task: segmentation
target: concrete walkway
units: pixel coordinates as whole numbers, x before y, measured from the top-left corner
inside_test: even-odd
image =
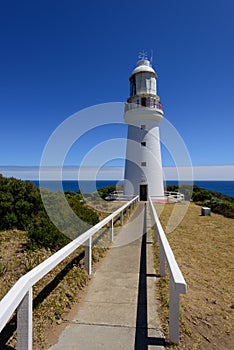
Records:
[[[131,349],[140,350],[153,349],[157,350],[164,349],[164,339],[159,327],[159,323],[156,309],[155,272],[153,268],[152,239],[150,233],[144,234],[147,230],[147,223],[149,219],[145,211],[145,203],[140,203],[128,224],[123,227],[115,239],[114,246],[103,260],[94,275],[88,287],[88,291],[83,301],[78,306],[78,310],[73,322],[68,325],[61,335],[57,344],[51,347],[50,350],[73,350],[77,349],[88,350],[126,350]]]

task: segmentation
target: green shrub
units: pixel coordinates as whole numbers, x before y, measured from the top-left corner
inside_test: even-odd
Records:
[[[66,236],[58,230],[50,220],[44,208],[39,188],[29,181],[23,181],[12,178],[5,178],[0,173],[0,229],[13,229],[28,230],[28,237],[29,241],[28,245],[31,249],[42,247],[49,248],[52,250],[56,250],[60,248],[65,244],[69,242],[67,236],[73,239],[99,221],[97,213],[84,205],[83,197],[80,193],[76,193],[69,191],[65,194],[67,200],[73,211],[69,210],[67,203],[64,204],[64,195],[60,192],[55,193],[48,190],[42,190],[43,198],[46,202],[46,207],[52,215],[61,231],[66,233]],[[74,213],[81,219],[74,223]]]
[[[9,229],[16,228],[24,230],[27,229],[29,223],[32,217],[36,215],[43,207],[41,199],[39,190],[34,184],[29,181],[24,181],[12,178],[4,178],[0,173],[0,229]]]
[[[70,195],[68,196],[66,195],[69,204],[77,216],[86,223],[90,225],[94,225],[99,222],[99,219],[97,213],[90,208],[84,205],[84,202],[81,202],[81,199],[79,194],[77,194],[72,196]]]
[[[28,244],[28,248],[33,249],[41,248],[43,247],[48,248],[54,251],[59,249],[66,245],[70,240],[56,228],[47,216],[43,213],[42,213],[31,220],[27,234],[29,240]]]
[[[234,218],[234,202],[229,201],[227,200],[223,200],[216,197],[212,197],[210,200],[206,200],[200,204],[207,206],[211,208],[212,212],[224,215],[225,217]]]
[[[98,193],[101,198],[104,199],[108,196],[108,194],[112,192],[118,190],[116,189],[121,190],[124,188],[120,187],[118,189],[116,185],[111,185],[111,186],[103,188],[98,189]]]
[[[192,195],[192,200],[198,204],[202,206],[205,206],[210,207],[212,212],[220,214],[226,217],[233,218],[234,218],[234,200],[233,198],[218,192],[214,191],[207,190],[199,187],[196,185],[192,186],[190,185],[181,185],[179,189],[184,195],[185,193],[185,200],[189,200],[186,197],[186,190],[188,190],[190,186],[190,191],[193,190]],[[167,186],[167,190],[170,191],[178,191],[178,186],[174,185],[169,185],[171,186]]]

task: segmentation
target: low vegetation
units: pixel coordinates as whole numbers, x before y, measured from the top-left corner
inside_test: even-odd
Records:
[[[58,230],[51,221],[46,212],[42,201],[40,191],[34,184],[29,181],[23,181],[13,178],[5,178],[0,174],[0,230],[7,230],[11,229],[24,230],[28,232],[28,243],[27,245],[29,249],[35,249],[44,247],[56,251],[69,242],[69,238],[74,238],[85,230],[86,230],[88,225],[95,225],[99,220],[98,214],[86,205],[81,194],[72,192],[66,192],[65,196],[70,207],[79,219],[79,226],[70,219],[71,213],[65,208],[61,199],[64,195],[59,192],[54,193],[48,190],[43,190],[43,197],[47,204],[47,207],[53,215],[57,222],[61,223],[62,230]],[[68,233],[65,236],[62,232]]]
[[[82,294],[82,290],[88,282],[88,276],[84,268],[84,248],[83,245],[56,267],[33,287],[33,341],[34,339],[33,349],[38,350],[46,349],[51,335],[51,330],[55,324],[57,328],[60,323],[66,324],[66,320],[69,312],[73,304],[79,301]],[[27,249],[28,238],[25,231],[13,230],[8,230],[0,233],[1,240],[0,245],[0,301],[20,277],[49,257],[54,253],[48,248],[42,247],[32,251]],[[0,335],[0,350],[16,349],[16,319],[14,316]],[[93,252],[93,262],[97,262],[104,256],[106,249],[94,247]]]
[[[20,277],[38,265],[71,240],[59,231],[50,220],[44,208],[38,188],[28,181],[24,182],[13,178],[7,179],[0,175],[0,219],[1,225],[0,230],[0,301]],[[48,274],[33,287],[33,309],[34,341],[33,348],[42,350],[48,347],[48,341],[51,337],[51,331],[54,325],[65,325],[70,310],[73,304],[80,300],[83,289],[89,278],[84,268],[84,248],[82,245],[72,254]],[[100,220],[121,205],[121,203],[109,203],[101,200],[99,194],[95,193],[95,200],[100,208],[105,207],[105,212],[97,212],[96,206],[92,206],[78,193],[67,191],[65,196],[70,207],[75,215],[81,219],[79,227],[73,227],[72,223],[68,223],[68,227],[71,232],[76,231],[76,235],[81,233],[87,226],[94,225]],[[94,235],[92,254],[92,260],[95,265],[104,255],[110,243],[109,236],[109,229],[104,229]],[[0,336],[0,349],[16,349],[16,317],[14,316]],[[62,207],[57,211],[53,208],[53,203],[57,203],[60,208],[61,193],[54,193],[45,189],[42,195],[49,205],[51,201],[50,209],[57,220],[64,221],[69,221],[69,213],[66,212],[66,208]],[[23,224],[19,221],[24,218]],[[112,191],[111,187],[106,191]]]
[[[11,178],[7,179],[0,175],[0,221],[2,225],[0,235],[0,300],[23,274],[28,272],[70,241],[70,239],[60,232],[50,220],[43,206],[39,189],[30,182],[26,182]],[[46,329],[51,329],[52,325],[65,322],[68,312],[73,304],[79,300],[81,291],[88,281],[88,277],[84,267],[84,248],[82,245],[70,256],[61,263],[33,287],[34,303],[33,321],[34,325],[34,349],[45,349],[49,335]],[[65,195],[68,203],[74,213],[82,220],[80,227],[75,228],[79,234],[87,225],[95,225],[102,214],[87,206],[81,194],[68,191]],[[14,315],[9,324],[1,334],[0,339],[0,349],[16,348],[16,338],[14,330],[16,326],[16,320]],[[106,241],[102,243],[106,238],[101,231],[101,238],[96,233],[92,255],[94,264],[104,256],[108,245]],[[54,193],[44,189],[44,198],[48,196],[48,204],[50,200],[52,210],[54,201],[60,201],[62,193]],[[69,219],[64,212],[64,208],[61,208],[61,213],[53,213],[61,216],[62,210],[64,215],[61,220]],[[19,222],[23,216],[24,220],[23,225]]]
[[[43,206],[38,188],[34,184],[29,181],[24,182],[20,180],[13,178],[5,178],[0,173],[0,229],[2,230],[13,229],[26,230],[32,218],[33,217],[43,210]]]
[[[101,198],[104,199],[108,196],[108,194],[116,190],[116,186],[113,185],[108,187],[98,189],[98,193]]]
[[[211,208],[212,212],[223,215],[229,218],[234,218],[234,198],[228,196],[221,193],[204,189],[199,187],[195,185],[193,187],[190,185],[180,185],[179,191],[185,195],[185,200],[191,200],[201,206],[206,206]],[[167,191],[178,191],[178,186],[174,185],[167,186]]]

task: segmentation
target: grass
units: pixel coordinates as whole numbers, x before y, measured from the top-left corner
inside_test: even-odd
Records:
[[[234,223],[233,219],[227,218],[217,214],[213,214],[209,217],[200,216],[201,207],[191,203],[185,216],[177,228],[171,233],[167,234],[168,239],[178,264],[183,274],[188,286],[188,290],[186,295],[181,295],[181,341],[179,347],[173,347],[177,349],[195,350],[200,349],[204,350],[215,349],[223,350],[232,349],[234,338],[232,333],[234,320],[233,311],[234,306],[232,297],[233,271],[233,258],[232,254],[233,250]],[[161,303],[160,312],[164,330],[168,336],[168,277],[160,279],[159,286]],[[165,230],[174,205],[165,205],[162,211],[162,206],[157,205],[156,209],[161,211],[160,220]],[[156,243],[155,248],[155,260],[158,261],[158,247]],[[184,204],[176,204],[182,206]]]
[[[69,312],[73,305],[79,302],[83,288],[87,285],[89,278],[84,268],[84,247],[82,246],[56,267],[33,287],[33,305],[34,309],[33,316],[33,350],[42,350],[47,348],[48,341],[56,325],[66,321]],[[21,276],[52,255],[52,252],[48,249],[38,249],[33,252],[25,249],[27,242],[27,237],[26,232],[17,230],[10,230],[8,231],[0,232],[0,301],[9,290]],[[92,250],[92,260],[93,264],[97,263],[100,259],[104,257],[107,250],[111,243],[109,237],[109,228],[107,227],[95,235],[96,243]],[[7,342],[0,339],[0,349],[16,348],[16,335],[14,331],[13,335],[6,333]],[[13,317],[9,329],[17,323]],[[119,219],[116,223],[116,231],[118,231]],[[100,213],[100,217],[105,217],[107,214]],[[110,210],[112,210],[114,206],[112,202]],[[118,202],[115,207],[122,206]],[[135,209],[131,211],[131,216]]]
[[[83,267],[83,263],[84,247],[79,247],[75,252],[56,267],[33,287],[33,304],[34,310],[33,314],[34,336],[34,349],[42,349],[46,348],[46,342],[45,331],[58,321],[62,320],[71,307],[73,303],[79,301],[79,293],[86,284],[88,279],[86,272]],[[2,264],[8,266],[7,270],[0,275],[0,300],[4,296],[20,277],[53,254],[49,249],[40,249],[33,251],[24,250],[27,242],[26,232],[15,230],[8,230],[10,231],[0,232],[0,253]],[[16,337],[14,332],[11,336],[10,328],[8,333],[7,326],[4,333],[8,340],[5,346],[4,341],[0,337],[0,349],[7,349],[7,346],[14,348],[16,347]],[[105,253],[99,249],[98,253],[95,250],[95,262]],[[14,326],[15,320],[13,316],[10,326]]]

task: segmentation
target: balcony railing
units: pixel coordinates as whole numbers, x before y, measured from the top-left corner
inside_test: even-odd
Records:
[[[154,110],[158,110],[162,111],[163,109],[162,104],[158,102],[154,103],[151,102],[151,101],[147,103],[147,101],[146,100],[146,105],[142,105],[139,101],[139,103],[133,102],[125,103],[125,112],[129,111],[130,110],[144,108],[148,108]]]

